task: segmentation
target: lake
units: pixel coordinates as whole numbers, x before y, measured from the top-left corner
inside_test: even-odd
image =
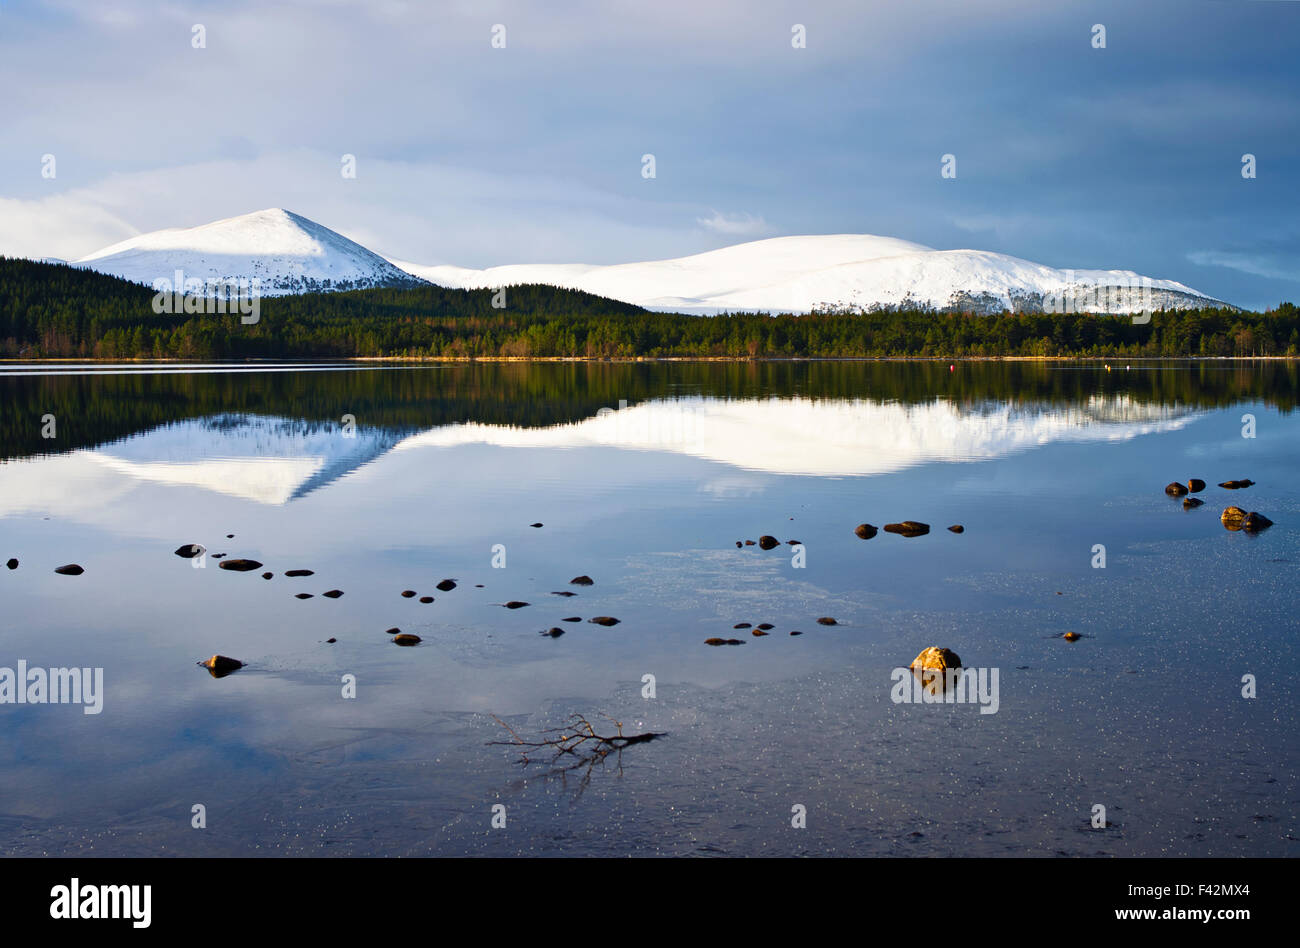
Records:
[[[955,855],[1296,856],[1296,666],[1300,653],[1300,427],[1296,362],[1216,363],[879,362],[352,365],[0,366],[0,559],[19,563],[0,572],[0,668],[102,668],[100,703],[0,703],[0,851],[16,855]],[[916,702],[911,677],[894,674],[930,645],[950,649],[995,688],[996,701]],[[571,715],[584,714],[599,734],[662,734],[605,756],[521,754],[509,741],[572,735]],[[1259,533],[1225,530],[1219,514],[1233,504],[1275,521]],[[931,525],[928,535],[857,537],[855,527],[910,520]],[[1209,482],[1193,510],[1163,489],[1192,477]],[[218,652],[246,664],[220,679],[195,664]],[[263,564],[249,573],[219,568],[236,557]],[[421,637],[416,647],[395,646],[390,629]],[[207,552],[192,560],[173,552],[191,542]]]

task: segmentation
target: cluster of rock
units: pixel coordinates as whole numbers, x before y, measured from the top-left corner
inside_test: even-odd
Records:
[[[1257,512],[1248,512],[1236,505],[1225,508],[1221,515],[1221,521],[1227,530],[1251,533],[1259,532],[1273,525],[1272,520]],[[1197,478],[1190,478],[1186,484],[1172,482],[1165,487],[1165,494],[1175,498],[1182,498],[1184,510],[1191,510],[1203,505],[1204,501],[1191,495],[1204,491],[1207,485],[1205,481]],[[1240,490],[1254,486],[1255,482],[1249,479],[1221,481],[1217,486],[1229,490]]]

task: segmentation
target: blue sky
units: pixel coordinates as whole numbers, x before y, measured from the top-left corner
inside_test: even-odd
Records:
[[[678,256],[769,235],[873,232],[938,247],[996,250],[1058,267],[1132,269],[1253,308],[1300,300],[1300,1],[1178,0],[1167,2],[782,2],[778,0],[485,2],[63,2],[0,4],[0,253],[74,258],[144,230],[197,224],[270,206],[286,206],[392,257],[422,263],[618,262]],[[940,177],[942,155],[956,155],[957,178]],[[357,156],[356,179],[339,174],[343,154]],[[1256,155],[1258,178],[1242,179],[1245,153]],[[791,47],[792,25],[806,26],[807,48]],[[642,178],[641,155],[655,154],[656,178]],[[1106,49],[1092,48],[1093,24],[1106,26]],[[491,47],[493,25],[505,25],[505,49]],[[193,25],[205,27],[206,49],[192,47]],[[41,177],[46,154],[55,156],[55,178]]]

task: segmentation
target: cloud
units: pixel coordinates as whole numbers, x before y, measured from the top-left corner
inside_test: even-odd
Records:
[[[757,217],[747,214],[729,215],[713,210],[707,218],[696,218],[696,223],[708,230],[722,235],[754,237],[773,233],[774,229],[761,217]]]
[[[1268,252],[1254,253],[1230,251],[1205,250],[1189,252],[1186,257],[1196,265],[1224,267],[1260,277],[1293,281],[1300,281],[1300,256]]]

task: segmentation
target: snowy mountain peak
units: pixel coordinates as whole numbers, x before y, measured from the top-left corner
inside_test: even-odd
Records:
[[[171,279],[178,268],[188,277],[206,281],[258,279],[263,295],[394,286],[415,286],[424,283],[361,245],[309,219],[283,208],[269,208],[195,227],[165,229],[133,237],[75,261],[76,265],[151,285],[158,279]]]

